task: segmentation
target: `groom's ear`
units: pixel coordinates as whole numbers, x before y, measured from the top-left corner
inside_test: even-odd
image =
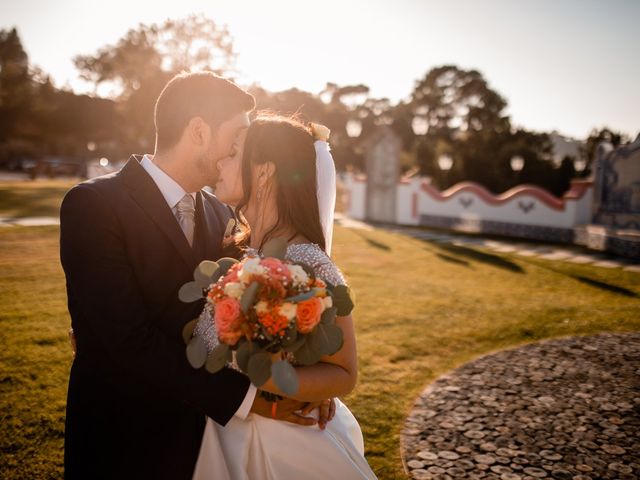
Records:
[[[211,136],[211,129],[207,122],[206,123],[202,117],[193,117],[186,126],[184,134],[191,144],[198,147],[202,147],[207,145],[209,137]]]

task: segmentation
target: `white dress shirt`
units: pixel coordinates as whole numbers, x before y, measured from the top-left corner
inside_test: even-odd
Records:
[[[175,216],[177,212],[176,207],[178,203],[184,196],[187,192],[172,178],[153,162],[152,157],[144,154],[141,165],[154,181]],[[246,396],[242,403],[234,415],[239,418],[244,419],[248,416],[256,394],[258,389],[250,383]],[[195,201],[196,192],[190,192]]]

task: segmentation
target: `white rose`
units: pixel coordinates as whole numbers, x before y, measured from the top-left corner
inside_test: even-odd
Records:
[[[287,265],[287,267],[291,273],[292,279],[294,286],[304,285],[309,282],[309,278],[305,270],[301,266],[297,265]]]
[[[252,275],[265,275],[265,269],[260,264],[260,259],[256,257],[247,259],[238,273],[238,276],[241,281],[248,283],[249,279]]]
[[[240,299],[244,291],[244,287],[241,283],[235,282],[230,282],[225,285],[224,289],[224,293],[229,296],[238,299]]]
[[[268,304],[266,301],[262,300],[258,302],[257,302],[255,306],[255,311],[259,314],[263,314],[268,312],[269,308],[268,309]]]
[[[284,302],[279,308],[279,313],[283,316],[287,318],[289,320],[293,320],[296,316],[297,311],[297,307],[294,303],[288,302]]]
[[[333,305],[331,296],[328,296],[323,299],[324,309],[326,310],[332,307]]]

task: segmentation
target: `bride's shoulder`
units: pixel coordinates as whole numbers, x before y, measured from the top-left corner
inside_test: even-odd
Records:
[[[345,278],[340,270],[322,248],[316,244],[310,243],[300,243],[296,244],[290,244],[287,248],[287,252],[286,257],[293,262],[306,264],[313,269],[316,276],[333,285],[346,285]]]

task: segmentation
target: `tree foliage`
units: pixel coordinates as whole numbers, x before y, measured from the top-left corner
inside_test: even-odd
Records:
[[[94,85],[94,95],[80,95],[54,87],[45,73],[30,65],[16,29],[0,30],[0,164],[10,158],[60,155],[83,159],[89,156],[107,156],[121,160],[131,153],[152,152],[154,139],[153,112],[156,98],[169,78],[182,71],[211,70],[232,79],[236,76],[236,54],[228,28],[202,16],[193,15],[183,19],[167,21],[161,24],[138,25],[113,44],[104,46],[93,53],[75,56],[74,61],[81,77]],[[402,140],[402,169],[418,169],[421,174],[430,176],[439,188],[444,189],[460,181],[476,181],[497,194],[521,183],[533,183],[561,196],[576,173],[571,158],[565,158],[557,168],[552,163],[552,144],[549,135],[514,127],[506,113],[507,102],[477,70],[466,70],[454,65],[442,65],[431,69],[417,81],[408,100],[393,104],[386,98],[374,98],[366,84],[341,85],[329,82],[318,94],[293,88],[278,92],[270,92],[256,84],[248,88],[256,98],[258,108],[295,115],[305,120],[324,123],[332,130],[331,142],[338,169],[365,170],[362,142],[378,125],[389,125]],[[605,128],[591,132],[581,155],[589,162],[582,175],[587,175],[597,144],[605,139],[616,145],[629,140],[622,135]],[[523,171],[514,172],[509,163],[515,154],[525,159]],[[354,139],[347,134],[347,125],[356,120],[361,128],[361,135]],[[437,163],[442,154],[454,159],[451,169],[443,172]],[[413,127],[417,118],[427,127],[426,134],[416,135]],[[106,99],[96,94],[106,88],[110,93]],[[90,153],[87,149],[88,143],[96,146]]]

